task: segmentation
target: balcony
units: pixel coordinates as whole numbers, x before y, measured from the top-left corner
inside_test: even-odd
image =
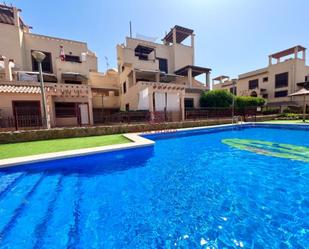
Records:
[[[136,69],[153,70],[159,70],[159,64],[158,59],[157,61],[154,56],[153,59],[150,55],[147,60],[142,60],[137,56],[135,56],[135,51],[131,49],[126,48],[122,48],[122,59],[125,65],[126,64],[132,64]]]

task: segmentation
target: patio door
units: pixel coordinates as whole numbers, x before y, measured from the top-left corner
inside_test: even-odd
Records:
[[[32,127],[41,126],[42,124],[40,101],[12,101],[14,120],[16,129],[18,129],[18,127]]]
[[[83,125],[88,125],[90,124],[89,115],[89,111],[88,104],[79,104],[78,107],[79,105],[80,120],[80,124]]]

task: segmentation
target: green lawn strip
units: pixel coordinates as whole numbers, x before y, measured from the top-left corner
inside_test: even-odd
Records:
[[[96,147],[110,145],[126,143],[132,142],[122,135],[118,134],[116,135],[111,135],[95,136],[75,138],[56,139],[50,140],[37,141],[25,142],[6,144],[0,144],[0,159],[3,159],[17,157],[47,153],[53,152],[57,152],[71,150]]]

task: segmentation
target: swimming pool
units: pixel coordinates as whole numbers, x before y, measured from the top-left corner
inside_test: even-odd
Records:
[[[308,152],[302,150],[309,147],[309,129],[284,129],[279,126],[264,127],[256,126],[239,129],[229,128],[211,129],[147,136],[157,142],[154,146],[31,164],[0,170],[0,248],[194,248],[306,248],[309,244],[309,173]]]

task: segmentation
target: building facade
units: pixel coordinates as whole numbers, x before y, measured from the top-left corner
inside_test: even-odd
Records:
[[[228,76],[222,75],[217,77],[216,77],[212,79],[212,86],[213,90],[220,89],[226,90],[236,95],[237,93],[237,79],[230,79],[230,77]]]
[[[70,40],[31,33],[31,28],[23,22],[20,16],[21,9],[4,5],[0,5],[0,33],[6,35],[1,35],[0,46],[0,117],[7,117],[12,116],[16,119],[21,120],[26,116],[32,116],[33,117],[42,115],[42,108],[41,97],[38,80],[38,65],[32,55],[33,50],[40,51],[45,54],[45,58],[42,63],[43,76],[45,84],[47,104],[47,111],[52,127],[59,126],[89,125],[93,124],[92,105],[92,96],[90,82],[91,74],[98,71],[96,54],[89,50],[86,43]],[[23,122],[27,122],[27,125],[35,124],[35,118],[25,121],[20,121],[21,127]]]
[[[210,69],[194,65],[194,39],[195,35],[193,30],[178,26],[174,26],[166,35],[162,40],[163,44],[140,39],[126,37],[126,44],[117,45],[117,54],[120,89],[120,110],[147,110],[151,112],[179,112],[183,120],[185,108],[199,107],[199,100],[201,92],[209,89]],[[198,81],[195,77],[205,73],[205,83]],[[184,39],[190,39],[190,45],[183,44]]]
[[[298,45],[288,49],[269,55],[269,63],[267,67],[244,73],[239,75],[236,84],[238,96],[248,96],[261,97],[265,99],[268,106],[279,106],[283,107],[288,106],[298,106],[302,105],[303,101],[302,97],[290,97],[289,95],[299,90],[304,87],[309,88],[309,66],[306,65],[306,48]],[[214,85],[214,89],[226,89],[230,90],[231,85],[231,81],[222,81]]]

